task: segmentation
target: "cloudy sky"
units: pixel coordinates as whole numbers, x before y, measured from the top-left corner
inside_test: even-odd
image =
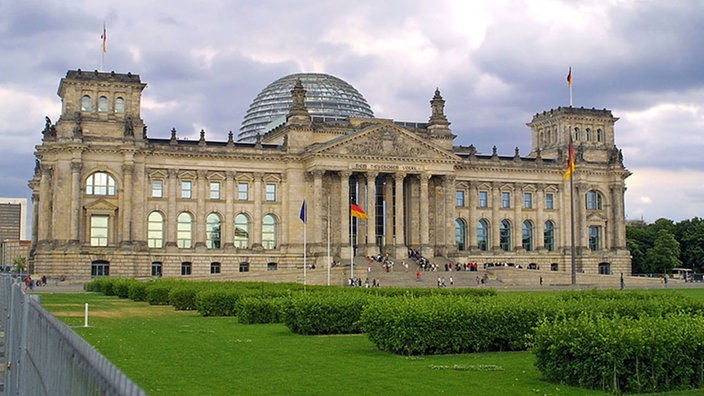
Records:
[[[102,1],[7,0],[0,4],[0,197],[31,197],[26,181],[32,177],[34,146],[40,143],[45,114],[55,121],[60,113],[60,101],[56,93],[59,81],[69,69],[100,69],[103,22],[107,27],[107,48],[103,70],[138,73],[148,85],[143,94],[142,117],[149,127],[149,137],[167,137],[174,126],[182,137],[197,138],[201,127],[209,140],[227,140],[227,131],[237,132],[249,104],[264,87],[280,77],[296,72],[323,72],[342,78],[363,93],[377,117],[426,122],[430,111],[428,102],[437,86],[441,91],[457,144],[474,144],[481,153],[489,153],[495,144],[500,154],[511,155],[517,145],[525,156],[530,150],[530,130],[525,125],[535,113],[570,104],[566,78],[568,67],[572,66],[574,106],[609,108],[617,118],[615,143],[623,150],[626,167],[634,174],[627,179],[626,218],[653,221],[662,217],[677,221],[704,216],[704,57],[700,42],[704,37],[704,1],[662,1],[596,0],[572,1],[530,0],[449,1],[398,0],[312,1],[140,0]]]

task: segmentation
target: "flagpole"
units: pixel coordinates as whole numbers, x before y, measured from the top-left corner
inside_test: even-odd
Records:
[[[569,90],[569,104],[571,108],[573,105],[572,83],[572,79],[571,66],[570,66],[568,74],[567,79]]]
[[[353,232],[353,223],[354,219],[352,215],[350,209],[350,255],[351,265],[350,263],[351,270],[351,274],[350,278],[354,279],[354,253]]]
[[[304,221],[304,249],[303,253],[304,257],[304,290],[307,283],[307,234],[307,223],[308,222]]]
[[[327,255],[327,285],[330,286],[331,259],[330,248],[331,250],[330,241],[330,233],[331,229],[330,216],[330,196],[328,196],[327,219]]]
[[[101,50],[101,61],[100,70],[102,71],[106,70],[104,68],[104,57],[106,50],[106,25],[104,21],[103,28],[103,33],[101,37],[102,41]]]
[[[574,202],[574,195],[573,176],[574,170],[569,174],[570,182],[570,212],[571,234],[571,283],[573,286],[577,286],[576,271],[576,257],[575,234],[575,225]]]

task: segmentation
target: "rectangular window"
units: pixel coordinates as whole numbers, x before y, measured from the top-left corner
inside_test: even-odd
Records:
[[[221,273],[221,266],[219,262],[212,262],[210,268],[210,273],[213,274],[217,274]]]
[[[192,273],[192,263],[190,262],[183,262],[181,265],[181,275],[191,275]]]
[[[154,198],[162,198],[163,196],[163,182],[160,180],[155,180],[153,181],[152,182],[152,192],[151,196]]]
[[[509,208],[511,207],[510,200],[510,192],[502,192],[502,208]]]
[[[108,246],[108,240],[109,216],[103,215],[92,215],[90,218],[90,246]]]
[[[248,199],[248,189],[249,185],[246,183],[238,183],[238,200],[245,201],[249,200]]]
[[[210,199],[212,199],[216,200],[220,199],[220,190],[221,184],[218,182],[210,182]]]
[[[190,181],[182,181],[181,184],[181,198],[188,199],[192,198],[192,182]]]
[[[266,201],[267,201],[271,202],[276,201],[276,185],[274,184],[266,184]]]
[[[590,226],[589,229],[589,247],[591,251],[596,251],[600,250],[600,227],[596,226]]]
[[[531,209],[532,207],[532,193],[524,193],[524,207],[527,209]]]
[[[456,191],[456,206],[459,207],[464,207],[465,205],[465,200],[464,191]]]
[[[239,265],[239,272],[249,272],[249,267],[250,267],[248,262],[241,262]]]
[[[554,209],[554,194],[550,193],[547,193],[545,196],[545,208],[548,209]]]
[[[479,207],[485,208],[488,207],[488,192],[486,191],[479,191]]]

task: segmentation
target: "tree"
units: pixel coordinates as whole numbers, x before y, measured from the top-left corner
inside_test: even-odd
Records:
[[[13,264],[15,267],[15,271],[18,273],[23,273],[26,269],[26,258],[24,257],[18,257],[13,260]]]
[[[653,247],[646,252],[644,267],[648,273],[670,273],[673,268],[681,266],[681,262],[679,258],[680,254],[680,245],[672,233],[668,232],[666,228],[661,228],[658,232]]]
[[[686,220],[676,224],[675,237],[680,244],[681,249],[680,258],[683,267],[692,269],[696,272],[702,272],[704,269],[704,263],[701,261],[704,256],[704,220],[696,217],[691,220]]]
[[[627,246],[632,256],[632,273],[645,273],[650,272],[645,269],[646,254],[654,245],[657,234],[653,225],[641,224],[643,225],[630,225],[626,226]]]

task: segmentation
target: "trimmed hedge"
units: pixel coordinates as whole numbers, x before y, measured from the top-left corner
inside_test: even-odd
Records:
[[[282,323],[282,319],[284,307],[288,304],[288,299],[278,297],[274,298],[260,297],[243,297],[238,300],[235,305],[235,310],[240,323],[245,324],[255,324]]]
[[[585,314],[573,319],[561,318],[546,321],[537,328],[532,350],[536,357],[536,366],[549,381],[609,392],[662,392],[704,387],[704,318],[681,314],[662,316],[645,316],[637,319]]]
[[[180,286],[171,289],[169,293],[169,305],[171,305],[177,310],[196,310],[196,296],[197,292],[195,288]]]
[[[145,302],[147,298],[147,290],[149,284],[145,282],[134,282],[129,285],[128,299],[139,302]]]
[[[362,333],[362,328],[359,321],[366,306],[372,298],[368,295],[355,293],[338,293],[322,294],[298,294],[291,299],[290,303],[285,305],[284,323],[295,333],[309,335],[332,334],[347,334]]]
[[[242,295],[242,291],[236,290],[214,289],[216,290],[204,290],[197,293],[195,301],[197,311],[203,316],[236,316],[235,305]]]
[[[169,294],[171,287],[167,285],[164,285],[157,283],[151,285],[147,289],[146,301],[151,305],[169,305]]]

